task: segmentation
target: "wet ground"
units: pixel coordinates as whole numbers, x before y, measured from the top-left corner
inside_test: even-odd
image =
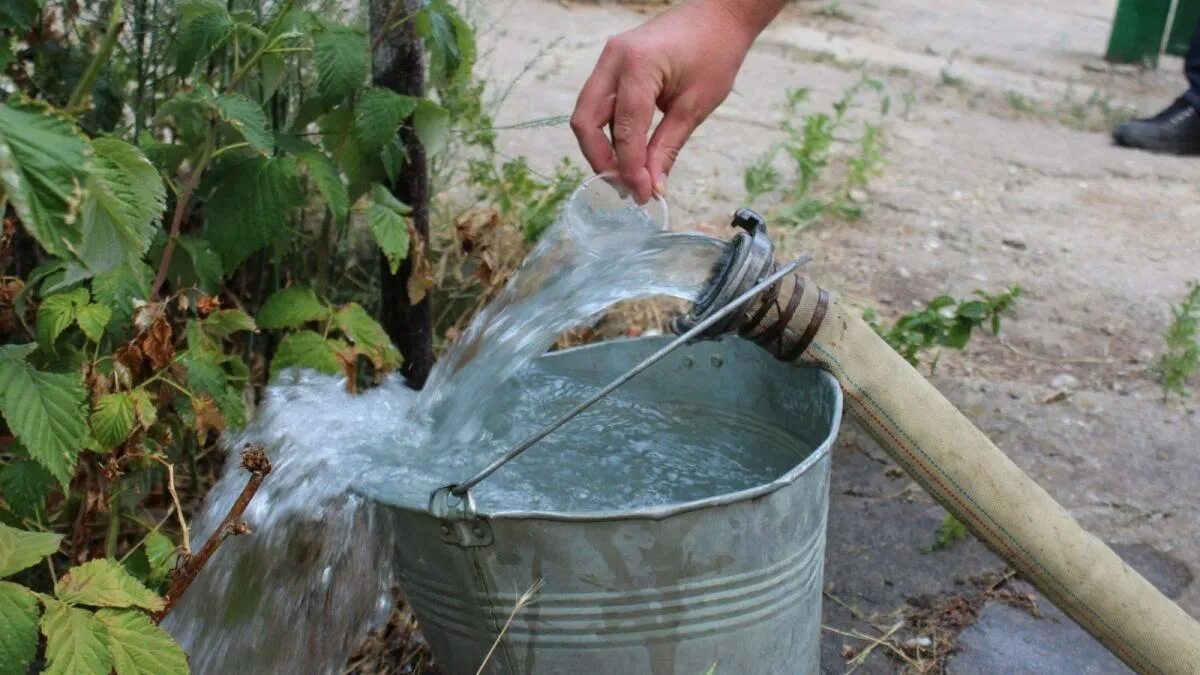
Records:
[[[1156,72],[1108,65],[1101,58],[1116,2],[999,0],[930,3],[925,0],[846,0],[796,4],[758,41],[729,100],[689,143],[670,181],[674,226],[720,232],[744,199],[743,167],[784,137],[777,124],[787,89],[809,87],[814,91],[801,112],[824,110],[865,73],[884,82],[892,104],[884,123],[883,170],[859,196],[866,214],[857,221],[829,220],[800,231],[776,232],[790,250],[814,253],[811,276],[850,300],[890,318],[942,293],[958,296],[1018,283],[1026,290],[998,338],[978,336],[964,353],[941,358],[935,383],[1090,530],[1103,538],[1194,616],[1200,614],[1200,461],[1200,398],[1166,406],[1150,366],[1162,349],[1169,303],[1182,298],[1187,281],[1200,275],[1200,160],[1158,156],[1112,147],[1107,128],[1134,110],[1149,114],[1170,101],[1183,86],[1178,60],[1165,58]],[[1009,577],[1004,563],[970,539],[927,553],[944,512],[892,464],[882,450],[850,425],[836,453],[826,569],[824,669],[828,672],[892,672],[940,667],[961,673],[1122,672],[1124,668],[1020,581]],[[493,82],[521,76],[497,116],[501,126],[567,114],[606,37],[636,24],[657,9],[613,4],[510,0],[478,7]],[[580,161],[567,126],[503,131],[502,148],[547,171],[564,156]],[[752,205],[770,214],[781,205],[768,199]]]

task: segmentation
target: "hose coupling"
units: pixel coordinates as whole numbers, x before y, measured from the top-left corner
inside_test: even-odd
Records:
[[[751,209],[741,208],[734,215],[731,226],[741,230],[731,242],[732,251],[725,264],[716,274],[711,285],[694,305],[689,313],[676,319],[673,325],[673,331],[678,334],[685,332],[740,296],[771,273],[775,266],[773,245],[767,234],[765,220]],[[745,318],[745,308],[753,304],[757,299],[745,302],[746,306],[733,313],[704,332],[700,337],[711,338],[737,331],[740,324]]]

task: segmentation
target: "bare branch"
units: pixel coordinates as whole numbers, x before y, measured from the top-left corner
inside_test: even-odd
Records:
[[[205,544],[195,555],[186,557],[184,565],[173,574],[170,586],[166,594],[164,608],[154,614],[155,622],[160,621],[195,580],[199,573],[227,537],[246,534],[251,531],[250,526],[240,519],[265,478],[271,471],[271,463],[262,447],[248,445],[242,454],[242,467],[251,473],[250,479],[217,529]]]

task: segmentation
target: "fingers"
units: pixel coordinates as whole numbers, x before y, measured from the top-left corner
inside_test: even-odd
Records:
[[[630,191],[639,204],[649,200],[653,192],[651,176],[646,167],[647,139],[660,87],[644,55],[624,41],[614,37],[606,46],[593,72],[581,91],[571,118],[571,126],[586,160],[596,173],[614,172],[621,188]],[[606,126],[611,132],[612,140],[605,134]]]
[[[605,133],[605,128],[613,118],[616,103],[617,85],[613,61],[605,52],[581,91],[570,121],[570,125],[585,158],[595,173],[616,172],[618,168],[613,147]]]
[[[647,138],[655,109],[657,90],[652,83],[637,73],[630,73],[619,81],[612,123],[613,143],[616,153],[616,162],[622,181],[632,193],[637,203],[642,204],[650,199],[653,192],[651,176],[646,166],[647,154]]]
[[[648,144],[646,167],[651,180],[654,193],[665,194],[667,177],[684,145],[696,127],[693,116],[681,111],[687,108],[683,105],[675,105],[670,108],[657,127]]]

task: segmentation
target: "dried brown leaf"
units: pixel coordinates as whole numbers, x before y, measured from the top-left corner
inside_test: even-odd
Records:
[[[409,277],[407,283],[407,291],[410,304],[415,305],[421,302],[425,297],[429,289],[434,286],[432,270],[427,254],[427,241],[415,230],[410,221],[409,226],[410,247],[409,258],[411,264]]]
[[[220,412],[214,400],[209,395],[202,395],[192,399],[192,404],[196,420],[195,432],[198,440],[202,445],[207,443],[210,431],[219,434],[226,428],[226,422]]]
[[[172,328],[165,316],[160,314],[150,327],[136,338],[139,347],[145,355],[155,371],[163,369],[169,365],[175,354],[174,346],[172,341],[173,333]]]

